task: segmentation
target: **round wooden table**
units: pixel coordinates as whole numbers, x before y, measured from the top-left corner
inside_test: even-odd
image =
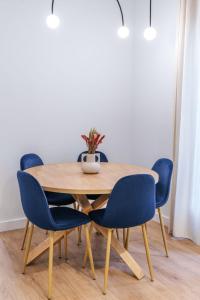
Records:
[[[81,167],[81,163],[65,163],[61,164],[52,164],[35,167],[25,170],[32,175],[38,180],[45,191],[50,191],[54,192],[67,193],[75,195],[86,194],[110,194],[114,186],[119,179],[123,177],[128,175],[141,174],[148,174],[153,176],[156,183],[158,180],[158,174],[150,169],[142,167],[131,165],[126,164],[106,163],[101,163],[101,169],[99,174],[83,174]]]
[[[81,163],[63,163],[61,164],[51,164],[34,167],[26,170],[26,172],[34,176],[39,182],[45,191],[49,191],[72,194],[74,198],[79,204],[81,207],[83,212],[87,213],[94,209],[98,209],[105,205],[114,186],[119,179],[125,176],[139,174],[148,174],[154,177],[155,183],[158,183],[158,174],[150,169],[133,165],[110,163],[101,163],[101,169],[99,174],[83,174],[81,167]],[[140,267],[130,254],[117,239],[113,235],[111,245],[133,272],[137,279],[141,279],[144,275]],[[29,264],[46,251],[49,247],[49,241],[47,238],[37,246],[30,252],[27,264]],[[103,236],[107,238],[107,230],[99,225],[94,224],[95,228],[102,233]],[[63,238],[63,232],[58,232],[55,236],[54,242],[57,243]],[[90,194],[98,194],[99,196],[96,200],[91,203],[88,198]],[[70,233],[72,229],[67,232]]]

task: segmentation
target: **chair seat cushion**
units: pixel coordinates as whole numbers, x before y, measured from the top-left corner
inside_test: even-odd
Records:
[[[50,210],[53,220],[55,224],[55,228],[52,229],[56,231],[61,230],[65,230],[80,226],[84,224],[86,224],[90,222],[90,218],[85,214],[81,212],[68,207],[52,207],[54,208],[50,208]]]
[[[89,213],[89,216],[93,222],[94,221],[97,224],[103,226],[104,226],[103,221],[104,214],[105,212],[105,207],[104,209],[100,209],[94,210]]]
[[[45,192],[46,198],[47,196],[48,204],[50,205],[61,206],[65,205],[69,205],[75,202],[74,198],[69,194],[58,193],[52,192]]]

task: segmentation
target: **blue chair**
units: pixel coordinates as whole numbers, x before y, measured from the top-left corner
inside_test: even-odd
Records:
[[[53,261],[54,239],[54,233],[57,231],[64,231],[65,251],[65,258],[67,258],[67,230],[78,227],[79,226],[84,225],[85,229],[86,239],[87,251],[89,255],[90,261],[93,277],[95,280],[95,274],[90,242],[89,233],[88,229],[86,224],[90,222],[90,218],[85,214],[74,209],[67,207],[57,207],[49,208],[47,198],[43,190],[37,180],[32,176],[26,172],[18,171],[17,176],[20,190],[22,206],[26,217],[30,220],[31,224],[29,231],[25,249],[23,273],[25,273],[25,269],[27,264],[31,243],[32,236],[34,225],[38,226],[38,227],[49,231],[49,260],[48,291],[48,299],[51,299],[52,291],[52,277]]]
[[[147,258],[151,279],[153,281],[153,273],[146,230],[145,223],[152,219],[155,213],[155,185],[154,178],[149,175],[132,175],[123,178],[118,181],[114,187],[112,192],[109,198],[106,208],[102,209],[95,210],[90,212],[89,215],[92,221],[108,230],[107,244],[106,257],[105,267],[104,286],[104,294],[106,294],[108,273],[109,269],[110,250],[112,235],[114,229],[120,229],[129,228],[142,225],[143,234]]]
[[[163,158],[156,161],[152,168],[153,171],[157,172],[159,176],[159,180],[157,184],[156,185],[156,208],[158,211],[161,229],[166,255],[168,258],[168,250],[166,236],[162,217],[161,208],[163,206],[167,203],[169,196],[171,181],[172,174],[173,170],[173,163],[170,159]]]
[[[49,205],[58,206],[66,205],[75,204],[75,200],[74,199],[71,195],[67,194],[58,193],[50,192],[45,192],[47,199]],[[39,166],[44,165],[43,161],[42,160],[38,155],[33,153],[29,153],[22,156],[20,160],[20,169],[23,171],[29,168]],[[24,236],[21,249],[23,250],[26,239],[29,224],[29,220],[27,220],[25,230]]]

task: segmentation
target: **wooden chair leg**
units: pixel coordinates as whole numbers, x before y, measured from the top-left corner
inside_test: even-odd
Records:
[[[130,229],[130,228],[127,229],[126,238],[125,245],[125,249],[128,250],[129,241]]]
[[[85,253],[82,266],[84,269],[86,266],[88,255],[87,247],[86,245],[85,252]],[[93,223],[91,221],[90,225],[89,234],[90,240],[90,244],[92,240]]]
[[[52,296],[52,280],[53,264],[53,258],[54,242],[54,233],[55,232],[51,231],[49,233],[49,258],[48,275],[48,299],[50,300]]]
[[[81,232],[79,231],[81,231],[80,227],[77,227],[78,238],[77,245],[79,246],[81,243]],[[79,210],[80,207],[79,204],[78,205],[75,201],[73,204],[73,206],[75,210]]]
[[[107,243],[106,256],[105,265],[104,282],[104,288],[103,293],[105,296],[107,288],[108,284],[108,274],[109,270],[110,254],[111,241],[112,237],[112,229],[108,229]]]
[[[87,251],[89,257],[90,265],[94,281],[96,279],[94,265],[92,253],[90,239],[89,233],[87,225],[84,225],[86,239],[86,243]]]
[[[29,253],[31,244],[32,237],[33,233],[34,226],[32,223],[28,230],[28,234],[26,243],[25,247],[24,260],[23,270],[23,274],[25,274],[25,271],[27,263]]]
[[[78,232],[78,240],[77,244],[79,247],[82,241],[81,233],[82,231],[82,226],[80,226],[77,228]],[[77,207],[76,207],[78,211],[80,210],[80,206],[81,205],[77,204]]]
[[[29,220],[27,218],[26,225],[24,231],[24,235],[22,244],[21,249],[22,250],[24,250],[24,248],[27,236],[29,224]]]
[[[116,229],[116,235],[118,240],[120,240],[119,235],[119,231],[120,230]]]
[[[143,224],[145,225],[146,232],[148,235],[148,231],[146,230],[148,230],[147,225],[147,223]]]
[[[123,228],[123,244],[125,248],[126,238],[126,230],[127,229]]]
[[[161,229],[163,241],[164,242],[164,246],[166,254],[166,257],[169,257],[168,252],[168,250],[167,243],[165,230],[162,216],[161,208],[158,208],[158,212],[159,216]]]
[[[67,247],[67,231],[65,231],[64,236],[64,250],[65,260],[68,260]]]
[[[146,229],[145,225],[143,223],[142,228],[144,242],[146,253],[147,260],[150,274],[151,281],[155,280],[154,279],[153,272],[153,268],[152,266],[150,252],[149,245],[147,236]]]
[[[77,244],[79,247],[82,241],[82,233],[81,235],[82,231],[82,226],[79,226],[78,229],[78,240]]]
[[[61,239],[58,243],[58,248],[59,256],[58,256],[60,260],[62,257],[62,241]]]

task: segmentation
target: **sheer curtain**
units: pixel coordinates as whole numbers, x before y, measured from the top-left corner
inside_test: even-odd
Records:
[[[179,55],[179,70],[180,72],[177,89],[178,89],[179,105],[178,113],[179,119],[178,131],[179,133],[177,147],[177,170],[175,200],[173,222],[173,235],[176,237],[188,238],[200,245],[200,0],[182,0],[182,22],[181,39],[180,43],[181,47]]]

